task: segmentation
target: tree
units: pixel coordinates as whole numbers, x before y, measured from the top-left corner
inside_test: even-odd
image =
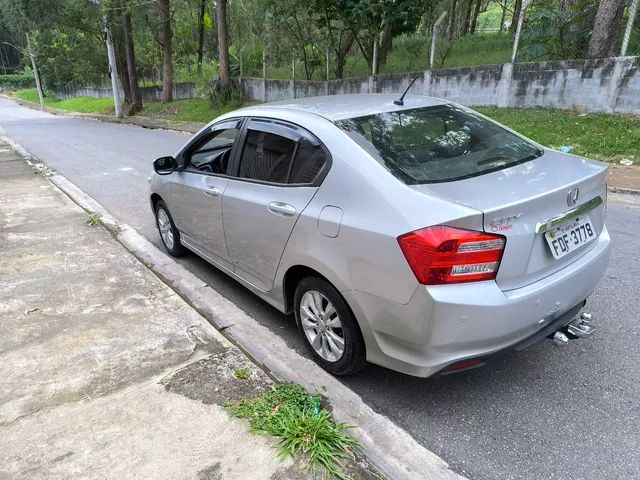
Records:
[[[512,18],[510,27],[510,31],[515,34],[517,27],[518,21],[522,7],[522,0],[515,0],[515,1]]]
[[[123,10],[123,28],[126,62],[131,100],[130,105],[130,115],[139,112],[143,106],[141,93],[138,86],[136,62],[135,57],[134,41],[130,7]]]
[[[227,24],[227,0],[216,0],[216,13],[218,40],[219,67],[220,87],[223,91],[229,87],[230,77],[229,54]]]
[[[160,37],[159,41],[162,48],[162,102],[169,102],[173,100],[172,92],[173,82],[172,35],[172,30],[171,23],[172,17],[170,0],[157,0],[158,4],[159,21],[160,29]]]
[[[198,42],[197,65],[197,70],[200,74],[202,70],[203,58],[204,43],[205,23],[205,18],[206,0],[200,0],[198,20]]]
[[[469,26],[469,34],[475,34],[477,22],[482,1],[483,0],[475,0],[472,11],[471,18]],[[504,9],[503,11],[503,18],[501,21],[500,32],[502,29],[502,24],[504,21]]]
[[[591,58],[601,58],[615,55],[619,40],[622,27],[623,17],[625,4],[625,0],[600,0],[598,6],[591,37],[589,42],[588,55]]]

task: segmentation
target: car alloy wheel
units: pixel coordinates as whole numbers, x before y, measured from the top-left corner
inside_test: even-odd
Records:
[[[170,219],[167,213],[164,209],[160,208],[157,214],[157,218],[158,228],[163,241],[168,250],[172,250],[175,244],[173,232]]]
[[[341,359],[344,353],[345,345],[345,341],[343,327],[341,320],[334,306],[323,294],[316,290],[310,290],[305,292],[300,301],[300,319],[303,331],[313,349],[320,357],[329,362],[335,362]]]
[[[313,276],[302,278],[297,284],[293,301],[294,312],[298,329],[315,361],[331,374],[342,376],[356,373],[366,365],[366,351],[361,331],[353,314],[340,293],[325,279]]]
[[[161,199],[156,206],[156,222],[159,233],[166,250],[171,256],[180,257],[186,254],[186,250],[180,240],[180,234],[175,225],[165,203]]]

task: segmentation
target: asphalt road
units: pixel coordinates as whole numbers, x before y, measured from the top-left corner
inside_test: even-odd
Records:
[[[561,349],[546,341],[525,352],[510,354],[484,367],[456,375],[419,380],[372,365],[356,377],[343,380],[370,405],[409,431],[417,440],[449,462],[454,469],[474,479],[640,479],[640,348],[638,344],[640,300],[640,197],[610,196],[607,221],[614,242],[609,271],[587,304],[599,329],[592,339],[572,342]],[[147,180],[154,157],[173,153],[188,138],[182,134],[54,116],[21,107],[0,98],[0,133],[8,135],[87,192],[119,219],[131,225],[157,245],[161,245],[147,202]],[[193,255],[182,261],[189,269],[266,326],[280,333],[291,347],[303,351],[291,318],[277,312],[232,280]]]

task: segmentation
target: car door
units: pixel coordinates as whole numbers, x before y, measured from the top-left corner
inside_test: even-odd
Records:
[[[316,193],[319,183],[329,167],[329,153],[314,136],[299,127],[274,120],[253,118],[246,122],[242,137],[242,150],[238,154],[233,176],[229,181],[223,196],[224,229],[229,253],[237,275],[260,289],[267,291],[271,289],[278,265],[290,234],[301,213]]]
[[[228,174],[232,159],[235,153],[241,122],[240,120],[230,120],[215,125],[192,142],[179,157],[184,167],[179,171],[174,173],[175,177],[171,186],[172,206],[174,221],[181,234],[181,240],[187,246],[219,266],[233,270],[233,265],[227,250],[222,221],[222,200],[229,181]]]

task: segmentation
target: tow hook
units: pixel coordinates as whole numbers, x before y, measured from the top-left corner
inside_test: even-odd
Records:
[[[589,313],[582,313],[579,318],[578,318],[556,332],[552,335],[550,337],[555,345],[566,345],[570,340],[587,337],[594,333],[595,327],[590,322],[593,316]]]

